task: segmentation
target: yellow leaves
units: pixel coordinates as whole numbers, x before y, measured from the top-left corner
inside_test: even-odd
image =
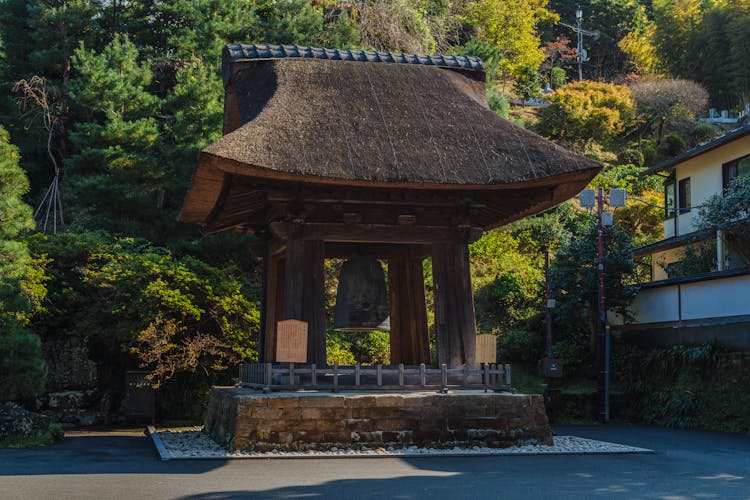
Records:
[[[656,25],[651,25],[640,31],[633,31],[629,33],[618,42],[618,46],[629,58],[638,73],[643,76],[655,76],[663,74],[665,70],[664,63],[658,54],[655,39]]]
[[[599,82],[586,81],[571,83],[561,88],[547,98],[551,105],[543,111],[542,127],[547,136],[569,142],[573,146],[584,152],[591,145],[592,141],[605,142],[626,130],[633,123],[635,106],[629,89],[623,86]]]
[[[544,20],[555,19],[556,15],[547,9],[547,0],[474,0],[467,3],[464,8],[464,16],[476,27],[478,39],[496,46],[504,58],[500,61],[500,69],[507,74],[516,75],[520,69],[531,66],[536,67],[545,59],[537,31],[537,24]]]

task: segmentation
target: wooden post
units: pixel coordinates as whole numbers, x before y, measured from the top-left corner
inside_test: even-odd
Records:
[[[470,275],[468,243],[439,243],[433,245],[432,257],[435,306],[436,344],[439,364],[447,364],[451,369],[466,363],[471,369],[475,367],[476,340],[476,329],[473,298]]]
[[[283,318],[300,320],[308,323],[308,363],[315,363],[320,366],[326,366],[324,290],[324,242],[315,240],[303,240],[298,237],[302,224],[293,223],[287,239],[283,305]]]
[[[264,335],[263,348],[263,356],[262,361],[267,362],[275,362],[276,346],[276,330],[278,321],[282,319],[284,296],[285,270],[285,262],[282,255],[272,255],[268,251],[264,262],[265,286],[265,299],[262,311],[264,317],[262,323]]]
[[[422,261],[412,247],[406,247],[403,251],[389,258],[388,263],[389,297],[390,321],[391,364],[397,364],[401,363],[414,365],[430,362],[429,349],[429,342]]]

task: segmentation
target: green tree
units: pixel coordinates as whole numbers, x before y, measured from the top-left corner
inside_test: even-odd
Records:
[[[551,276],[556,304],[554,312],[557,335],[562,341],[556,347],[576,353],[568,358],[583,360],[588,358],[597,328],[599,315],[598,306],[598,296],[599,274],[597,263],[597,230],[593,217],[589,217],[589,224],[574,236],[566,246],[556,253],[552,267]],[[630,237],[616,225],[605,228],[606,257],[605,262],[605,290],[608,310],[613,311],[625,317],[629,317],[628,307],[635,296],[637,289],[633,284],[636,271],[632,255],[633,246]]]
[[[22,233],[34,228],[31,210],[21,199],[29,187],[26,177],[20,167],[18,150],[10,144],[8,132],[0,126],[0,381],[0,401],[13,400],[32,397],[41,392],[44,384],[44,372],[39,338],[23,326],[23,313],[33,305],[22,283],[28,277],[30,261],[27,246],[18,238]]]
[[[139,224],[145,223],[155,210],[155,191],[165,174],[165,167],[154,153],[159,147],[161,137],[157,119],[160,103],[157,97],[147,91],[152,78],[149,61],[139,62],[139,51],[126,35],[118,35],[100,54],[81,46],[73,56],[79,75],[71,84],[71,94],[75,100],[81,117],[70,135],[75,151],[68,163],[71,168],[71,183],[75,197],[74,202],[79,211],[74,217],[73,223],[82,223],[115,230],[137,229]]]
[[[747,100],[750,65],[747,55],[750,45],[747,34],[750,30],[750,0],[727,1],[723,0],[655,0],[653,4],[654,18],[657,28],[655,34],[656,45],[661,56],[667,63],[673,75],[696,80],[707,88],[711,97],[711,102],[715,107],[738,108]]]
[[[107,364],[124,368],[132,357],[151,372],[150,378],[157,384],[168,380],[178,373],[199,371],[206,374],[226,368],[230,363],[257,358],[257,338],[259,315],[256,289],[233,279],[228,273],[190,257],[175,258],[167,249],[154,246],[142,239],[115,238],[103,233],[66,233],[58,235],[36,235],[28,241],[34,254],[46,256],[49,281],[49,305],[32,323],[44,339],[62,336],[77,336],[89,338],[96,360],[106,372]],[[110,373],[105,383],[116,384],[117,377]]]
[[[521,70],[513,86],[514,93],[520,97],[524,101],[537,97],[541,91],[541,84],[539,80],[538,72],[535,68],[530,66]]]
[[[196,58],[213,63],[219,63],[223,46],[228,43],[259,41],[248,39],[254,32],[259,21],[256,15],[254,3],[246,0],[170,0],[154,3],[151,10],[155,21],[148,24],[149,32],[158,34],[158,39],[149,41],[149,34],[145,33],[136,41],[146,42],[162,54],[169,53],[169,58],[187,61]]]
[[[718,229],[723,231],[725,239],[743,257],[745,265],[750,265],[750,178],[744,177],[734,178],[726,191],[720,194],[714,194],[705,201],[699,209],[696,226],[703,229]]]
[[[221,136],[223,115],[223,91],[221,78],[212,66],[199,59],[192,59],[185,62],[175,76],[175,84],[165,100],[164,112],[167,119],[164,125],[164,144],[161,157],[165,162],[164,178],[159,186],[173,202],[169,206],[174,209],[176,204],[187,190],[199,151]]]

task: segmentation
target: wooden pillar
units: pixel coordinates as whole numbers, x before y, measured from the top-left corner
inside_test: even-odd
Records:
[[[262,321],[262,331],[264,332],[262,362],[274,362],[276,349],[276,326],[278,321],[282,319],[284,298],[285,268],[285,263],[283,254],[279,255],[272,255],[268,251],[264,260],[264,300],[262,312],[263,316]]]
[[[435,307],[436,345],[439,363],[454,367],[464,364],[475,366],[476,342],[476,328],[473,298],[470,275],[468,243],[440,243],[433,245],[432,258]]]
[[[412,250],[407,247],[403,251],[390,257],[388,263],[390,326],[391,364],[408,364],[415,365],[423,363],[430,364],[429,343],[422,263],[422,259]]]
[[[308,362],[322,366],[326,366],[326,344],[324,297],[324,242],[317,240],[303,240],[298,237],[301,227],[294,227],[289,233],[287,243],[284,276],[283,319],[297,319],[308,323]]]

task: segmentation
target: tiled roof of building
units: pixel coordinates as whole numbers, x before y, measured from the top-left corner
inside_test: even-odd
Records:
[[[475,71],[483,71],[484,67],[480,58],[473,56],[435,55],[426,55],[360,50],[344,50],[293,45],[253,44],[232,44],[226,46],[224,50],[224,57],[233,62],[244,60],[290,58],[303,58],[384,63],[429,65]]]
[[[750,134],[750,122],[748,124],[686,151],[670,159],[664,161],[650,168],[643,175],[650,175],[660,171],[669,169],[694,157],[745,136]]]

